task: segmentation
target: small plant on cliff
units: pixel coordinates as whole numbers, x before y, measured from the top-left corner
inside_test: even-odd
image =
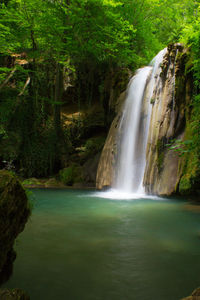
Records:
[[[176,152],[177,152],[180,157],[184,156],[185,154],[191,152],[193,149],[193,141],[191,140],[187,140],[183,141],[179,139],[174,139],[170,141],[171,142],[166,145],[167,146],[168,146],[170,150],[172,150]]]

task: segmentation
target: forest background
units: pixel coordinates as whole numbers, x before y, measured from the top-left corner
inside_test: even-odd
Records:
[[[181,146],[181,154],[191,159],[191,154],[200,170],[200,14],[200,1],[187,0],[110,0],[0,0],[0,167],[15,171],[21,176],[26,178],[35,177],[46,177],[60,173],[66,184],[73,184],[73,176],[80,177],[80,169],[90,158],[95,156],[102,149],[109,126],[115,114],[114,103],[120,94],[126,87],[130,75],[138,68],[148,64],[159,51],[171,43],[181,42],[190,50],[190,56],[186,70],[193,77],[193,93],[190,105],[191,116],[185,142]],[[60,172],[64,167],[67,173]]]

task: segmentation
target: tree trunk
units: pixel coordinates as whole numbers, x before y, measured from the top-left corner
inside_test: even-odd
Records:
[[[55,94],[54,101],[55,99],[54,109],[54,127],[57,137],[60,137],[61,133],[61,105],[60,103],[62,99],[63,87],[63,71],[62,66],[58,63],[57,63],[56,67],[56,71],[55,90]]]

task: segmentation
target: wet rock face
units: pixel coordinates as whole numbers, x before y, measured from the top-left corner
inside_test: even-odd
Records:
[[[96,181],[96,185],[97,189],[101,189],[106,187],[110,187],[112,183],[113,174],[114,170],[113,166],[115,162],[114,157],[114,150],[119,120],[118,122],[118,116],[117,116],[112,123],[109,133],[107,138],[102,152],[101,155],[97,171]]]
[[[0,277],[1,283],[7,280],[9,276],[12,271],[12,264],[16,256],[13,250],[13,245],[16,238],[19,233],[23,231],[26,222],[30,214],[30,211],[28,207],[28,200],[25,192],[23,188],[17,178],[9,172],[1,169],[0,174]]]
[[[96,180],[96,187],[97,189],[101,189],[109,187],[113,184],[112,183],[114,175],[114,166],[116,162],[116,153],[117,139],[117,135],[121,118],[122,114],[122,109],[126,94],[127,93],[123,92],[118,99],[116,103],[116,111],[117,115],[113,121],[108,134],[104,147],[101,154],[98,166]]]
[[[177,153],[169,149],[169,144],[173,143],[177,140],[183,140],[185,131],[186,117],[186,109],[187,105],[190,100],[190,79],[185,76],[185,66],[188,54],[184,47],[180,44],[175,44],[169,46],[163,60],[162,69],[160,76],[161,83],[159,89],[154,86],[154,103],[153,103],[150,127],[150,132],[148,140],[146,156],[147,161],[144,178],[144,185],[147,192],[160,195],[170,195],[175,192],[176,192],[181,175],[181,160]]]

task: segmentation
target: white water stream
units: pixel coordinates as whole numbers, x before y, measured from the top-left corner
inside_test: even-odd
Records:
[[[129,83],[127,94],[121,119],[118,132],[117,159],[115,174],[112,185],[113,193],[124,196],[124,194],[136,194],[140,196],[145,194],[143,184],[143,180],[146,162],[146,150],[149,131],[149,127],[151,116],[151,112],[152,108],[151,101],[155,88],[159,86],[161,80],[159,76],[161,71],[161,64],[164,56],[167,50],[164,49],[153,59],[150,66],[139,69]]]

